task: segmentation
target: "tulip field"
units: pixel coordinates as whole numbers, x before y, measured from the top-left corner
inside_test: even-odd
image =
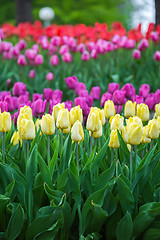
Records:
[[[113,23],[110,30],[106,24],[97,23],[93,26],[87,26],[83,24],[60,26],[54,24],[44,28],[39,21],[32,24],[27,23],[16,26],[5,23],[0,28],[0,162],[0,240],[87,240],[91,239],[96,240],[102,239],[111,240],[160,240],[160,85],[160,26],[149,25],[147,32],[143,35],[140,24],[136,29],[128,31],[119,22]]]

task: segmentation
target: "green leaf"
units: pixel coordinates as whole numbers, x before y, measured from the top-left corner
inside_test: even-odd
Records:
[[[154,228],[150,228],[144,233],[143,238],[143,240],[159,240],[160,238],[160,229]]]
[[[132,218],[129,212],[127,211],[123,218],[119,221],[117,227],[116,232],[117,240],[130,240],[132,236],[133,229]]]
[[[4,195],[7,197],[11,197],[11,195],[13,191],[15,184],[15,179],[14,181],[10,183],[7,187]]]
[[[44,189],[49,199],[49,200],[53,200],[60,201],[60,200],[62,197],[64,193],[58,190],[54,190],[50,188],[47,184],[44,184]]]
[[[15,210],[12,215],[9,221],[8,226],[6,231],[7,239],[8,240],[13,240],[17,238],[21,231],[24,223],[24,213],[23,208],[19,205]]]
[[[37,173],[37,146],[36,144],[32,151],[28,160],[27,159],[26,170],[26,174],[27,182],[29,187],[32,188],[33,182],[34,184],[34,179]]]
[[[133,195],[130,190],[128,186],[121,178],[120,176],[117,180],[117,188],[119,195],[120,202],[122,209],[124,213],[124,215],[127,211],[131,213],[132,214],[134,207],[134,200]]]
[[[68,168],[58,177],[57,182],[57,189],[61,191],[65,191],[64,190],[68,181],[69,173],[69,169]]]
[[[51,188],[53,187],[51,175],[49,171],[48,167],[44,160],[40,154],[38,154],[38,162],[40,170],[42,176],[43,182],[47,183]]]

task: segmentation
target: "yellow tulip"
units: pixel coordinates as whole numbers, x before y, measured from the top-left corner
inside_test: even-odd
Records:
[[[128,117],[132,117],[136,114],[135,113],[136,102],[133,102],[129,100],[130,101],[127,101],[124,107],[124,116],[128,118]]]
[[[17,144],[19,144],[19,141],[22,147],[22,140],[17,130],[17,133],[16,130],[12,136],[11,141],[11,142],[13,145],[13,146]]]
[[[130,117],[130,118],[126,120],[127,126],[128,126],[133,123],[140,124],[142,127],[143,125],[142,121],[140,117],[134,116],[135,117]]]
[[[65,108],[65,104],[63,103],[59,103],[57,104],[53,107],[52,117],[53,116],[55,120],[56,123],[58,115],[59,111]]]
[[[39,129],[40,127],[41,129],[41,124],[42,120],[41,119],[37,119],[35,123],[36,130],[38,133]],[[40,137],[42,135],[42,131],[40,131]]]
[[[97,132],[93,132],[93,136],[94,138],[98,138],[102,136],[102,124],[101,122],[101,127],[100,128]]]
[[[158,104],[156,104],[155,107],[156,117],[160,116],[160,103]]]
[[[73,125],[78,119],[82,124],[83,120],[83,116],[82,109],[81,110],[80,106],[76,106],[72,108],[71,107],[70,113],[70,117],[71,125]]]
[[[124,119],[121,115],[120,117],[120,114],[116,114],[116,115],[111,117],[109,121],[110,125],[110,129],[113,130],[119,129],[117,130],[121,131],[123,130],[123,125]]]
[[[157,120],[155,119],[153,119],[149,121],[148,124],[148,130],[147,137],[152,138],[150,139],[155,139],[159,137],[159,125]]]
[[[148,121],[149,119],[149,109],[147,105],[143,103],[139,104],[137,104],[137,116],[140,117],[142,121]]]
[[[47,135],[52,135],[55,131],[55,124],[54,117],[49,114],[46,114],[42,116],[41,125],[42,132]]]
[[[104,108],[104,112],[105,116],[107,119],[115,115],[116,114],[115,107],[113,101],[109,100],[105,102]]]
[[[133,145],[137,145],[141,142],[143,134],[143,129],[142,125],[138,124],[134,122],[132,123],[128,126],[127,126],[128,142],[129,144]]]
[[[63,109],[59,111],[57,119],[56,126],[60,129],[65,129],[69,128],[70,124],[70,118],[68,109]]]
[[[28,106],[24,105],[26,106],[20,108],[20,112],[19,115],[22,114],[24,114],[28,116],[28,119],[32,119],[32,109]]]
[[[88,116],[86,125],[86,129],[92,132],[96,132],[100,130],[101,124],[102,124],[100,120],[99,113],[100,112],[96,111],[94,112],[90,112],[90,114]]]
[[[160,116],[158,116],[157,119],[159,127],[159,132],[160,130]]]
[[[80,142],[84,140],[84,133],[82,125],[80,121],[78,120],[77,120],[72,127],[71,132],[71,139],[75,142]]]
[[[0,113],[0,132],[9,132],[11,129],[11,116],[9,112],[5,112],[5,111],[2,113]]]
[[[70,133],[71,131],[71,123],[68,128],[64,129],[63,128],[63,133],[66,134]]]
[[[122,132],[122,137],[125,143],[128,143],[128,131],[127,126],[124,126]]]
[[[25,140],[30,140],[35,138],[35,126],[33,120],[29,119],[30,120],[23,118],[19,121],[19,129],[18,131],[21,138]]]
[[[117,132],[117,129],[113,130],[112,129],[110,136],[110,140],[108,146],[112,148],[119,148],[120,145]]]
[[[143,134],[142,138],[141,143],[150,143],[151,141],[151,139],[147,137],[148,133],[148,129],[149,131],[148,126],[147,124],[144,128],[143,126]]]
[[[104,110],[96,107],[91,107],[90,112],[90,113],[94,113],[92,112],[97,113],[99,114],[99,118],[103,126],[105,123],[105,117]]]

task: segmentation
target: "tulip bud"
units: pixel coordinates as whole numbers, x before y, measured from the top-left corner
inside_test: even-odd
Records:
[[[149,131],[148,126],[147,124],[144,128],[143,126],[143,134],[142,138],[141,143],[150,143],[151,141],[151,139],[147,137],[148,133],[148,129]]]
[[[9,112],[5,112],[5,111],[2,113],[0,113],[0,132],[9,132],[11,129],[11,116]]]
[[[134,122],[132,123],[128,126],[127,125],[128,139],[128,143],[132,145],[137,145],[141,142],[143,134],[143,129],[142,125],[138,124]]]
[[[80,142],[84,140],[84,134],[82,125],[80,121],[78,120],[77,120],[72,127],[71,132],[71,139],[76,142]]]
[[[128,118],[128,117],[132,117],[136,114],[135,113],[136,102],[133,103],[133,102],[129,100],[130,101],[127,101],[124,107],[124,116]]]
[[[156,117],[160,116],[160,103],[158,104],[156,104],[155,107]]]
[[[111,117],[109,121],[110,125],[110,129],[113,130],[119,129],[117,130],[122,131],[123,130],[123,126],[124,118],[118,114],[114,115],[116,116]]]
[[[142,121],[148,121],[149,119],[149,109],[147,105],[142,103],[143,104],[137,104],[137,116],[141,118]]]
[[[104,108],[104,112],[105,116],[107,119],[115,115],[116,111],[115,113],[115,108],[114,103],[110,100],[109,100],[105,102]]]
[[[70,118],[68,109],[63,109],[59,111],[58,114],[57,120],[56,122],[56,126],[60,129],[67,129],[70,125]]]
[[[19,126],[18,131],[21,138],[25,140],[30,140],[35,138],[35,128],[33,120],[29,119],[30,120],[23,118],[19,121]]]
[[[127,165],[124,165],[123,172],[126,177],[129,178],[129,169]]]
[[[65,108],[65,104],[63,103],[59,103],[57,104],[53,107],[52,117],[53,116],[55,120],[56,123],[58,115],[59,111]]]
[[[102,122],[100,128],[97,132],[93,132],[93,136],[94,138],[98,138],[102,136],[102,131],[103,133],[102,128]]]
[[[11,141],[11,142],[13,145],[13,146],[17,144],[19,144],[19,141],[22,147],[22,139],[21,139],[19,134],[17,130],[17,133],[16,130],[12,136]]]
[[[82,110],[79,105],[77,106],[76,106],[72,108],[71,108],[70,112],[70,116],[71,124],[72,126],[78,119],[81,123],[81,125],[83,121],[83,117]]]
[[[148,124],[148,130],[147,137],[152,138],[150,139],[155,139],[159,137],[159,125],[157,120],[155,119],[153,119],[149,121]]]
[[[117,132],[117,129],[113,130],[112,129],[110,136],[110,140],[108,146],[112,148],[119,148],[120,145]]]
[[[100,130],[101,124],[101,123],[98,111],[92,111],[88,116],[86,125],[86,129],[92,132],[96,132]]]
[[[47,114],[43,115],[41,122],[41,128],[43,133],[47,135],[52,135],[55,131],[55,122],[53,116],[50,115],[50,114]]]

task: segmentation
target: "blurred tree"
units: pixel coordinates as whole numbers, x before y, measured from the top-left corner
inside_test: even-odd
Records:
[[[156,25],[159,25],[160,23],[160,0],[155,0],[155,21]]]
[[[28,22],[33,22],[32,13],[32,1],[30,0],[16,0],[16,18],[17,24],[21,22],[25,22],[30,21]]]

